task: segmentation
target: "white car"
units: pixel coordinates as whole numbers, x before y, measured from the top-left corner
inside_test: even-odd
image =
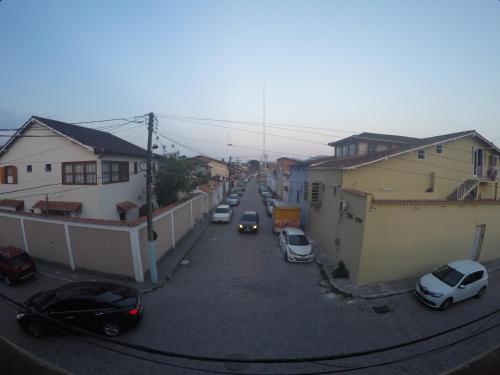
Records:
[[[462,260],[449,263],[420,278],[416,286],[415,294],[425,304],[433,308],[447,309],[453,303],[458,302],[472,297],[481,298],[484,294],[488,285],[488,273],[484,266],[477,262],[470,260]]]
[[[313,261],[314,257],[311,245],[307,237],[302,230],[295,228],[285,227],[281,232],[279,236],[279,241],[281,249],[284,255],[285,260],[291,262],[309,262]]]
[[[225,223],[229,223],[231,219],[233,212],[230,206],[231,205],[224,204],[223,205],[219,205],[216,207],[212,217],[212,222],[217,223],[221,222]]]
[[[227,200],[227,203],[231,206],[235,206],[239,205],[239,201],[240,202],[238,194],[234,193],[232,193],[228,196]]]

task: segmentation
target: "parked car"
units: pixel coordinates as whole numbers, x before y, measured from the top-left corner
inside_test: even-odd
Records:
[[[231,193],[228,197],[227,199],[227,203],[231,206],[235,206],[239,205],[239,195],[235,193]]]
[[[239,185],[239,189],[240,189],[244,192],[246,189],[246,185],[242,183],[240,184]]]
[[[141,320],[143,313],[142,303],[137,289],[116,284],[99,282],[73,282],[53,290],[37,293],[25,302],[25,308],[21,308],[17,315],[17,321],[24,330],[36,337],[40,337],[49,330],[57,329],[57,326],[47,318],[50,318],[87,330],[96,332],[111,337],[117,336],[125,329],[137,325]]]
[[[259,221],[259,217],[257,212],[253,211],[245,211],[241,216],[239,220],[238,228],[239,232],[258,232]]]
[[[484,266],[477,262],[470,260],[462,260],[449,263],[436,269],[432,272],[421,277],[417,283],[415,293],[420,300],[427,305],[433,308],[439,308],[444,311],[453,303],[461,301],[471,297],[481,298],[484,294],[488,286],[488,273]]]
[[[280,234],[279,239],[280,246],[284,256],[285,260],[291,262],[309,262],[313,261],[314,257],[311,245],[307,237],[302,230],[295,228],[289,228],[287,227],[282,230]]]
[[[262,193],[262,197],[263,197],[262,199],[264,204],[266,204],[267,200],[268,199],[272,199],[272,195],[271,192],[267,191],[266,191]]]
[[[272,216],[274,201],[276,200],[269,198],[267,199],[266,200],[266,208],[267,216],[270,217]]]
[[[32,277],[36,271],[35,263],[28,253],[21,249],[11,246],[6,247],[0,247],[0,276],[7,285],[11,285],[16,282]]]
[[[220,205],[218,205],[215,209],[212,218],[212,222],[216,223],[221,222],[225,223],[229,223],[231,219],[233,212],[230,205],[224,204]]]
[[[240,188],[237,187],[233,189],[232,192],[233,193],[235,193],[239,195],[237,196],[242,196],[243,192],[244,191]]]

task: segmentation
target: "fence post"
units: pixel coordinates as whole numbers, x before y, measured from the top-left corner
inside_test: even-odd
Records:
[[[71,242],[69,234],[68,225],[69,224],[64,224],[65,234],[67,248],[69,261],[71,269],[74,271],[75,269],[74,257],[73,256]]]
[[[175,248],[175,236],[174,219],[174,210],[172,210],[171,213],[171,224],[172,242],[172,248]]]
[[[27,240],[25,228],[24,223],[24,219],[22,218],[20,219],[21,223],[21,226],[23,239],[25,251],[29,254],[30,253]]]

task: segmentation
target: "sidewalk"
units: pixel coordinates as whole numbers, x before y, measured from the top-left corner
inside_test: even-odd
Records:
[[[138,283],[133,280],[134,279],[84,270],[79,270],[73,271],[69,268],[54,264],[37,261],[38,273],[40,276],[66,282],[91,281],[97,281],[117,283],[137,288],[141,293],[146,294],[164,286],[173,275],[182,260],[203,234],[210,223],[210,214],[205,214],[203,220],[197,223],[194,228],[177,242],[175,248],[170,249],[157,263],[158,279],[158,283],[154,286],[150,280],[150,276],[149,272],[145,273],[144,283]]]
[[[313,245],[316,256],[316,261],[322,273],[328,281],[334,292],[351,298],[374,299],[383,298],[401,294],[413,292],[418,278],[411,278],[399,280],[373,283],[360,286],[353,284],[349,279],[333,278],[332,274],[335,269],[335,265],[330,262],[325,252],[318,247]],[[489,274],[500,270],[500,259],[481,263],[487,268]]]

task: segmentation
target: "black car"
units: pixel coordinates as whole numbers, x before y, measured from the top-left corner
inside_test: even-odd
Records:
[[[259,220],[259,218],[257,212],[253,211],[245,211],[240,218],[238,228],[239,232],[244,233],[258,232]]]
[[[87,330],[113,337],[118,335],[125,329],[138,324],[142,318],[143,310],[140,297],[137,289],[116,284],[99,282],[76,282],[67,284],[59,288],[35,294],[25,302],[24,307],[17,313],[17,320],[21,327],[34,336],[38,337],[43,335],[49,329],[57,330],[57,325],[51,319],[57,320]]]

